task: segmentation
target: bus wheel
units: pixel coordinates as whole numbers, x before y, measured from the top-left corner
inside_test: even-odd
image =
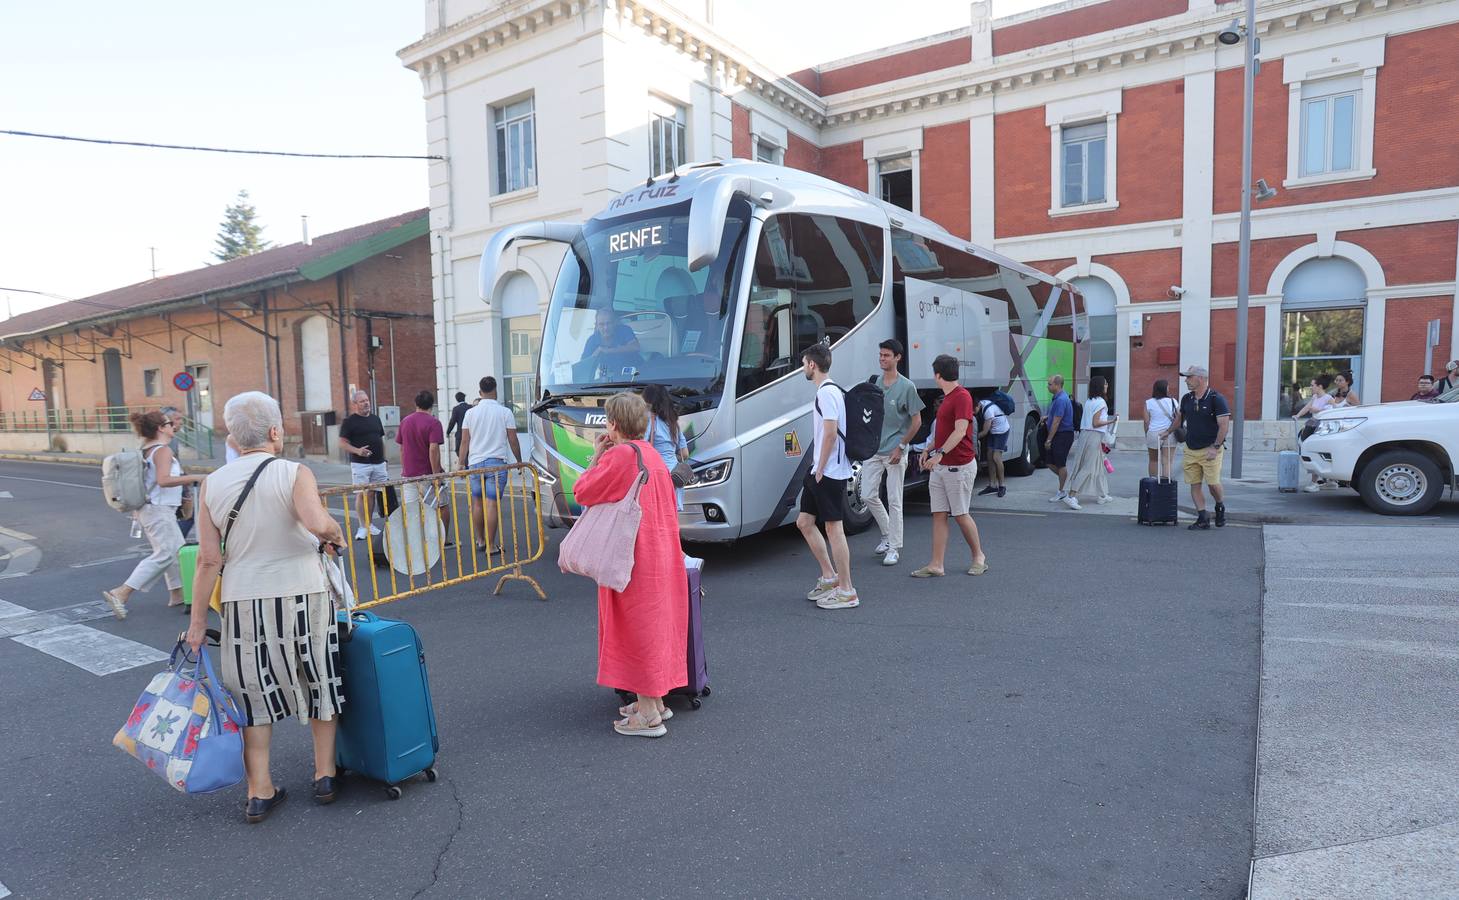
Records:
[[[843,524],[844,532],[849,535],[861,533],[869,528],[874,521],[868,505],[861,495],[861,475],[863,471],[863,463],[854,463],[852,477],[847,481],[848,501],[848,512]]]
[[[1041,459],[1038,446],[1038,420],[1030,416],[1025,423],[1021,448],[1018,456],[1006,462],[1006,467],[1010,473],[1019,476],[1025,476],[1033,474],[1038,463]]]

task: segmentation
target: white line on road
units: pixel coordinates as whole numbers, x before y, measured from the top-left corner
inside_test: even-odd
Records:
[[[0,535],[4,535],[22,541],[32,541],[37,539],[32,535],[16,530],[0,527]]]
[[[7,897],[11,896],[11,892],[7,889],[3,883],[0,883],[0,900]]]
[[[30,614],[32,610],[4,600],[0,600],[0,619],[17,616]]]
[[[0,499],[14,499],[12,493],[8,491],[0,491]],[[4,887],[1,884],[0,887]]]
[[[102,490],[101,486],[79,484],[52,480],[31,478],[0,473],[0,478],[6,478],[31,482],[57,485],[90,490]]]
[[[131,552],[124,554],[86,562],[71,565],[70,568],[83,568],[136,559],[140,555],[146,555],[151,553],[150,548],[137,548]]]
[[[65,625],[14,637],[14,641],[26,645],[99,676],[111,674],[151,663],[165,661],[169,656],[153,647],[82,625]]]

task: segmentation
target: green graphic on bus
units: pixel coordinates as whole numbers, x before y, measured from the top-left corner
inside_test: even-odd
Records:
[[[1056,373],[1064,376],[1066,389],[1073,389],[1075,346],[1072,342],[1048,338],[1034,339],[1034,346],[1024,364],[1024,369],[1036,398],[1041,406],[1046,405],[1053,399],[1047,388],[1047,379]]]

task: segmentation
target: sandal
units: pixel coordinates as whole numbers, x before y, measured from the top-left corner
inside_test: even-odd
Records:
[[[637,711],[637,703],[635,702],[619,708],[618,712],[620,716],[625,717],[636,715]],[[660,717],[662,721],[667,721],[673,717],[673,710],[666,705]]]
[[[127,617],[125,602],[116,597],[111,590],[103,590],[101,593],[105,601],[111,609],[115,617],[120,620]]]
[[[923,566],[910,573],[911,577],[918,578],[944,577],[945,572],[934,570],[927,566]]]
[[[986,561],[974,564],[967,570],[967,574],[971,576],[978,576],[987,572],[989,567]]]
[[[652,738],[662,737],[667,734],[667,729],[659,716],[655,716],[651,719],[646,719],[636,712],[621,720],[615,721],[613,727],[617,733],[628,736],[640,736]]]

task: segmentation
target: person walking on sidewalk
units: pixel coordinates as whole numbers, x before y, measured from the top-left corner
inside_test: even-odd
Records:
[[[1316,431],[1316,423],[1313,419],[1316,415],[1334,406],[1336,401],[1327,390],[1331,380],[1330,376],[1322,375],[1313,378],[1310,383],[1311,395],[1307,403],[1293,416],[1294,420],[1308,419],[1300,428],[1298,435],[1298,446]],[[1315,474],[1310,474],[1308,484],[1303,487],[1304,492],[1319,492],[1323,483]]]
[[[1446,366],[1446,373],[1445,377],[1434,384],[1434,389],[1436,396],[1443,394],[1459,386],[1459,360],[1452,360]]]
[[[1203,484],[1208,486],[1215,502],[1215,526],[1222,527],[1227,523],[1221,475],[1225,441],[1230,423],[1230,411],[1225,397],[1210,388],[1207,368],[1200,366],[1188,366],[1182,374],[1189,389],[1182,399],[1176,419],[1166,433],[1172,433],[1184,423],[1186,430],[1186,448],[1183,454],[1183,468],[1185,480],[1190,487],[1193,504],[1197,511],[1197,520],[1189,526],[1189,530],[1207,530],[1212,526],[1206,511]]]
[[[491,376],[483,376],[479,382],[479,400],[475,406],[469,407],[459,434],[464,453],[458,453],[458,470],[503,467],[522,459],[514,414],[497,400],[497,380]],[[471,521],[477,537],[476,550],[491,553],[500,551],[502,541],[494,539],[500,519],[500,498],[507,488],[509,474],[504,470],[470,477]]]
[[[130,419],[135,431],[144,440],[140,449],[144,462],[144,481],[147,502],[133,514],[152,548],[152,553],[137,563],[132,572],[122,585],[102,592],[103,597],[117,619],[126,618],[126,604],[134,592],[147,590],[162,576],[170,594],[168,607],[180,606],[184,603],[178,554],[185,542],[177,518],[184,486],[200,484],[205,476],[183,474],[181,466],[167,445],[174,438],[175,425],[162,412],[132,413]]]
[[[1332,379],[1332,393],[1333,403],[1332,408],[1347,407],[1355,407],[1361,405],[1361,401],[1357,393],[1353,390],[1354,374],[1351,369],[1334,375]]]
[[[908,448],[921,426],[923,403],[912,381],[900,373],[899,368],[905,352],[902,344],[894,338],[879,344],[879,362],[884,400],[883,432],[877,454],[863,464],[860,489],[881,534],[881,540],[875,550],[885,566],[897,565],[903,544],[903,497]],[[884,506],[881,497],[881,485],[884,478],[886,484],[887,500]]]
[[[1074,438],[1074,413],[1072,400],[1064,390],[1064,377],[1058,373],[1048,378],[1047,387],[1052,397],[1045,419],[1046,438],[1044,444],[1044,459],[1049,468],[1057,475],[1058,487],[1055,495],[1049,498],[1050,502],[1060,502],[1067,498],[1066,487],[1068,472],[1066,467]]]
[[[933,518],[932,551],[929,563],[910,574],[917,578],[940,577],[945,573],[945,556],[949,534],[949,517],[956,520],[972,556],[972,564],[966,573],[977,577],[988,570],[987,559],[981,548],[979,532],[969,510],[977,466],[972,427],[974,405],[970,393],[958,383],[959,372],[957,359],[945,354],[934,359],[932,366],[936,383],[945,395],[938,408],[931,448],[922,458],[922,468],[929,473],[929,494]]]
[[[979,492],[979,496],[995,494],[1000,498],[1006,496],[1006,483],[1003,456],[1008,447],[1010,427],[1006,412],[991,398],[986,398],[978,402],[977,415],[982,424],[977,440],[988,448],[989,484]]]
[[[1105,397],[1106,379],[1096,374],[1090,378],[1088,401],[1083,405],[1083,418],[1080,431],[1075,441],[1067,494],[1062,502],[1071,509],[1081,509],[1077,496],[1082,492],[1092,495],[1099,504],[1109,503],[1113,498],[1109,494],[1105,455],[1112,440],[1111,430],[1116,419],[1110,415]]]
[[[848,505],[847,484],[853,473],[840,431],[846,419],[843,391],[828,379],[833,357],[827,344],[817,343],[803,352],[805,378],[816,385],[812,421],[812,464],[803,481],[800,499],[800,511],[796,523],[821,570],[816,586],[806,596],[823,609],[844,609],[859,606],[859,597],[852,583],[850,553],[843,525]],[[818,526],[825,526],[824,538]]]
[[[378,415],[373,412],[369,393],[357,389],[352,398],[352,413],[341,423],[338,440],[339,446],[349,454],[351,463],[351,484],[365,485],[389,482],[389,476],[384,447],[384,427]],[[382,531],[370,522],[370,501],[372,493],[368,488],[357,493],[356,511],[359,523],[354,540],[364,540],[367,533],[378,536]]]
[[[452,409],[445,432],[447,437],[451,438],[454,432],[453,452],[459,464],[463,457],[461,451],[463,445],[462,431],[465,415],[472,408],[472,404],[466,402],[466,396],[464,392],[458,391],[455,395],[456,404]]]
[[[1168,477],[1173,471],[1175,442],[1172,438],[1163,436],[1174,422],[1178,409],[1176,401],[1169,396],[1169,387],[1167,379],[1159,379],[1153,383],[1151,397],[1146,400],[1143,417],[1148,455],[1148,473],[1151,478],[1161,477],[1162,472]]]
[[[396,435],[396,442],[401,446],[401,469],[403,479],[444,473],[441,459],[444,440],[444,430],[439,420],[431,411],[434,407],[435,397],[433,391],[421,390],[415,397],[415,411],[403,419]],[[404,485],[403,502],[407,507],[413,504],[421,504],[417,513],[424,522],[425,510],[436,509],[443,525],[447,522],[447,510],[440,496],[441,486],[439,482],[412,482]]]

